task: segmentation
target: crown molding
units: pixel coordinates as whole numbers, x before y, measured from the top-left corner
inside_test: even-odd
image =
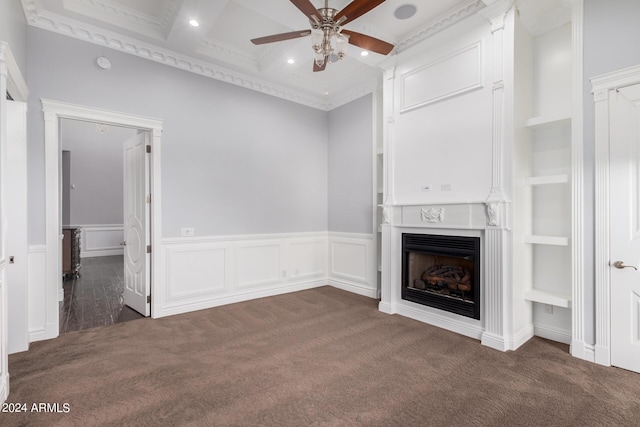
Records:
[[[311,96],[305,93],[252,76],[216,65],[185,55],[109,31],[46,11],[39,11],[36,4],[36,0],[21,0],[28,24],[34,27],[50,31],[91,43],[106,47],[186,71],[232,84],[314,108],[326,111],[330,109],[331,102],[327,99]]]
[[[467,0],[442,14],[419,29],[408,34],[402,37],[402,40],[396,43],[395,51],[399,53],[443,30],[468,17],[476,13],[487,6],[483,0]]]
[[[180,0],[171,0],[161,17],[155,17],[141,12],[125,6],[119,3],[115,3],[109,0],[63,0],[64,7],[68,9],[81,5],[85,7],[91,8],[115,18],[116,18],[112,23],[116,26],[115,21],[125,20],[137,24],[143,24],[152,27],[159,32],[164,32],[171,21],[176,10]]]
[[[160,40],[165,40],[169,31],[169,27],[174,18],[178,6],[181,0],[171,0],[167,5],[161,16],[155,17],[110,0],[63,0],[63,8],[69,11],[92,18],[96,18],[103,21],[108,24],[123,28]]]

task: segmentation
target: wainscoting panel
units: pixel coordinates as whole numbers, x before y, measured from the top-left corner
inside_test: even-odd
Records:
[[[244,242],[236,244],[235,254],[236,266],[235,270],[237,279],[236,284],[238,288],[248,288],[278,283],[287,277],[287,270],[282,270],[283,241],[267,241],[265,242]]]
[[[123,250],[121,243],[124,239],[123,224],[107,225],[99,225],[73,225],[82,229],[81,238],[81,258],[96,257],[102,256],[119,255],[123,255]]]
[[[327,250],[326,239],[319,240],[317,239],[300,239],[298,240],[290,240],[287,245],[286,249],[287,257],[289,263],[288,268],[294,279],[321,278],[326,276],[327,266]]]
[[[167,283],[179,283],[180,287],[167,287],[166,301],[173,301],[206,296],[221,293],[230,287],[228,262],[229,258],[229,246],[224,244],[213,244],[209,245],[199,244],[171,245],[165,249],[166,257],[170,262],[166,263],[166,277]]]
[[[329,277],[331,285],[346,290],[374,298],[378,298],[379,294],[377,287],[377,275],[376,257],[373,236],[369,235],[346,233],[329,233]]]
[[[272,235],[217,236],[207,237],[164,239],[162,260],[166,274],[152,287],[153,317],[155,318],[269,296],[327,285],[327,232],[314,233],[296,233]]]

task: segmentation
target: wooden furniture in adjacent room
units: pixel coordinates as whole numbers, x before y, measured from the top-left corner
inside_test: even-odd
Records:
[[[62,265],[63,277],[64,279],[73,278],[77,279],[80,275],[79,271],[81,267],[80,250],[80,241],[81,229],[76,227],[64,227],[63,230],[62,257]]]

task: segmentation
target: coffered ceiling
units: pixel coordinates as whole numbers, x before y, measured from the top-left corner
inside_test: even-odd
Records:
[[[322,109],[331,109],[371,91],[376,86],[381,74],[380,64],[386,57],[375,52],[362,57],[362,49],[351,45],[346,58],[328,65],[324,72],[312,72],[313,54],[309,37],[256,46],[250,42],[252,38],[310,28],[309,19],[288,0],[21,0],[29,24],[204,75]],[[392,55],[474,13],[493,1],[471,0],[386,0],[372,11],[345,25],[347,29],[385,40],[396,45]],[[397,19],[394,12],[405,4],[415,5],[417,12],[409,19]],[[329,7],[342,10],[351,0],[329,0]],[[324,7],[324,0],[311,0],[316,8]],[[199,22],[198,28],[188,24],[193,18]]]

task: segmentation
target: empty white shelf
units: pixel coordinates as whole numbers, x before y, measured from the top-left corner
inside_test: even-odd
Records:
[[[525,179],[525,185],[535,186],[536,185],[559,184],[563,183],[567,183],[569,178],[567,174],[560,174],[556,175],[552,175],[531,177]]]
[[[547,304],[559,307],[571,308],[571,297],[567,295],[533,289],[525,291],[525,300],[540,303]]]
[[[523,238],[525,243],[535,244],[548,245],[567,246],[569,241],[568,237],[545,236],[537,235],[528,235]]]
[[[543,129],[548,128],[559,125],[565,124],[569,124],[571,120],[571,115],[568,113],[563,113],[559,114],[555,114],[551,115],[534,117],[529,119],[525,121],[525,127],[533,129]]]

